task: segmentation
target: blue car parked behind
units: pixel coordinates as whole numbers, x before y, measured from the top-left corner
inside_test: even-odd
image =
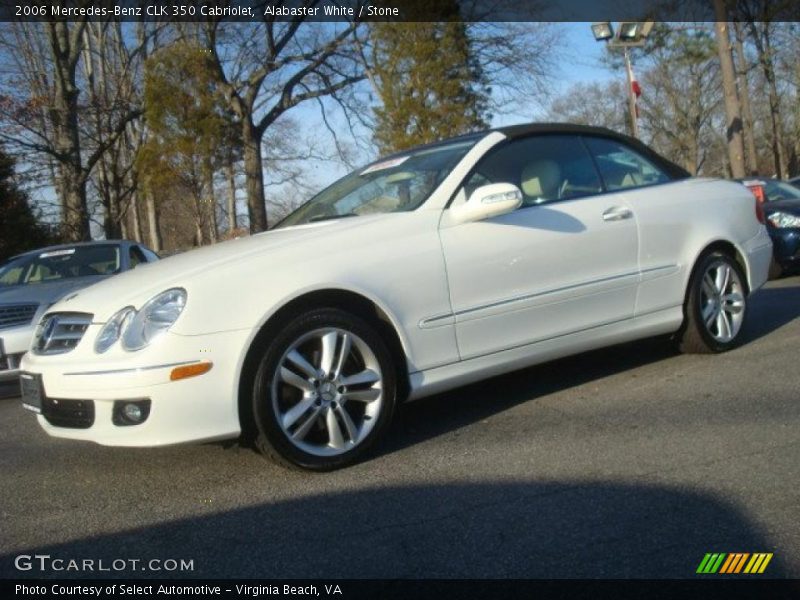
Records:
[[[774,258],[770,273],[770,277],[778,277],[800,266],[800,188],[783,181],[766,179],[762,180],[765,197],[764,210],[766,217],[768,231],[772,239],[774,248]]]

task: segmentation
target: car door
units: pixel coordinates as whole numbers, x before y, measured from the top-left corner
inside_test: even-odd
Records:
[[[623,194],[627,203],[635,212],[639,235],[639,259],[640,279],[635,310],[635,317],[673,307],[683,302],[686,275],[679,259],[681,249],[687,246],[687,236],[691,235],[691,229],[686,227],[684,212],[676,208],[682,197],[686,196],[686,191],[670,191],[665,185],[672,183],[673,179],[663,168],[632,147],[619,140],[598,136],[585,136],[584,140],[597,166],[606,190],[619,194]]]
[[[464,359],[550,339],[633,317],[638,279],[638,236],[635,214],[619,194],[605,194],[601,179],[582,139],[571,135],[540,135],[502,143],[480,160],[453,202],[460,203],[480,185],[499,182],[514,183],[524,193],[522,206],[511,213],[477,222],[455,224],[443,215],[440,231],[460,355]]]

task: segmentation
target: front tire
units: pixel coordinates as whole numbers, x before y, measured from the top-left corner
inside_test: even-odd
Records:
[[[685,353],[717,353],[727,351],[737,346],[740,340],[742,327],[747,311],[747,291],[744,274],[738,262],[725,253],[716,251],[707,254],[698,261],[691,278],[684,307],[685,319],[679,335],[679,349]]]
[[[319,471],[335,470],[355,463],[381,438],[392,418],[396,402],[396,374],[393,360],[387,346],[371,325],[350,313],[333,308],[311,310],[296,317],[276,335],[262,356],[255,377],[252,396],[252,408],[257,431],[255,445],[261,452],[283,466]]]

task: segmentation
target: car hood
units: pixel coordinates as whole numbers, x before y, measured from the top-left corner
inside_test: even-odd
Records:
[[[90,286],[108,277],[100,275],[98,276],[91,276],[77,277],[43,283],[13,286],[0,287],[0,304],[10,304],[33,303],[48,305],[53,304],[73,291]]]
[[[94,314],[96,322],[101,322],[127,303],[137,307],[154,295],[171,287],[184,285],[195,275],[213,270],[219,273],[220,285],[225,285],[225,265],[237,261],[245,261],[287,246],[305,242],[317,244],[323,236],[334,235],[357,228],[365,227],[390,215],[382,214],[326,221],[274,230],[195,249],[150,263],[144,264],[67,298],[52,310],[88,312]]]
[[[766,214],[770,214],[778,211],[800,216],[800,199],[787,199],[783,200],[780,200],[768,202],[764,204],[764,209]]]

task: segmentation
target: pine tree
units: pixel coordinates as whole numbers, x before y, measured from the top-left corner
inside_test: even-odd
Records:
[[[186,208],[195,222],[195,243],[199,245],[216,241],[216,201],[214,193],[214,174],[228,155],[234,129],[231,117],[217,88],[216,74],[209,52],[190,42],[178,42],[152,56],[146,64],[144,98],[148,138],[139,151],[137,165],[147,193],[163,198],[171,190],[188,201]]]
[[[375,109],[376,124],[374,139],[382,153],[400,150],[416,145],[484,128],[491,117],[489,113],[489,89],[481,65],[474,54],[465,24],[456,20],[444,20],[437,22],[376,23],[372,25],[373,63],[371,70],[371,81],[383,105]],[[454,19],[457,15],[453,13],[442,17]]]
[[[53,228],[41,222],[40,215],[30,206],[27,195],[19,189],[14,181],[14,171],[15,161],[0,148],[0,262],[11,256],[40,247],[55,243],[57,237]]]

